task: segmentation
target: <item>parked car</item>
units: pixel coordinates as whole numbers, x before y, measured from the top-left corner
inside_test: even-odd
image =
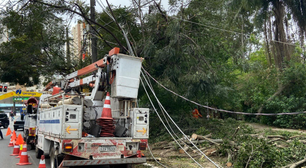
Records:
[[[8,118],[7,114],[1,113],[0,116],[0,127],[3,126],[5,128],[7,128],[9,124],[9,116]]]
[[[24,120],[22,120],[20,116],[16,116],[16,118],[14,122],[14,126],[13,124],[14,128],[15,132],[17,129],[21,129],[24,130]]]

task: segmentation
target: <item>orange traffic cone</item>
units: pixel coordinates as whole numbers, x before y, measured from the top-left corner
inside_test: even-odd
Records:
[[[22,150],[20,159],[19,163],[15,163],[18,165],[28,165],[33,164],[28,161],[27,149],[25,146]]]
[[[21,153],[22,153],[24,147],[27,147],[26,145],[24,146],[24,144],[20,144],[19,147],[20,145],[19,151],[19,155],[15,157],[17,158],[20,158],[21,157]]]
[[[17,137],[16,134],[15,129],[12,134],[12,138],[11,136],[14,146],[15,145],[16,137]]]
[[[23,139],[21,135],[22,134],[19,134],[17,139],[16,142],[17,145],[23,144]]]
[[[46,168],[45,161],[45,157],[46,156],[42,155],[39,163],[39,167],[37,168]]]
[[[102,119],[108,119],[113,120],[111,110],[110,99],[110,95],[108,91],[106,97],[104,104],[101,116]]]
[[[14,146],[12,136],[13,138],[13,134],[10,139],[10,143],[9,143],[8,147],[13,147]]]
[[[100,136],[103,137],[113,137],[114,135],[113,133],[115,129],[113,121],[111,109],[110,102],[110,95],[108,91],[105,99],[104,106],[102,112],[101,117],[97,119],[98,124],[101,126],[101,131]]]
[[[19,155],[19,146],[18,145],[14,145],[13,154],[10,155],[13,156]]]
[[[6,136],[10,135],[12,133],[10,127],[8,127],[7,131]]]

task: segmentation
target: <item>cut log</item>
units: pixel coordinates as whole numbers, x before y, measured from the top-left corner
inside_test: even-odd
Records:
[[[197,150],[196,149],[191,152],[195,153],[199,152],[199,150],[202,151],[206,149],[206,147],[202,148],[199,148],[201,149]]]
[[[184,147],[179,149],[179,153],[181,154],[185,153],[185,150],[187,152],[189,148],[188,146],[184,146]]]
[[[164,151],[160,153],[161,156],[165,156],[163,155],[169,152],[177,150],[175,148],[171,148],[169,149]]]
[[[217,142],[222,143],[224,141],[221,139],[219,139],[217,140],[218,142],[217,141],[216,143],[216,139],[213,139],[207,138],[211,136],[211,134],[205,135],[207,136],[198,135],[194,133],[193,135],[192,133],[191,139],[198,140],[205,140],[210,142],[216,145],[220,145],[218,144],[219,143]],[[192,142],[194,143],[193,140]]]
[[[205,140],[198,140],[200,141],[195,140],[190,142],[189,141],[185,142],[186,144],[191,145],[191,142],[195,144],[200,144],[206,142],[210,142],[219,146],[219,143],[223,143],[223,140],[221,139],[209,139],[209,138]]]
[[[231,162],[227,162],[226,165],[228,167],[232,167],[232,163]]]
[[[229,149],[226,150],[228,155],[226,166],[228,167],[231,167],[232,165],[232,157],[231,153]]]
[[[210,156],[217,152],[218,150],[214,148],[210,148],[212,149],[207,149],[205,152],[206,157],[207,156]]]
[[[213,135],[211,133],[207,135],[204,136],[195,134],[194,132],[191,137],[192,140],[198,140],[196,139],[200,140],[204,140],[205,138],[209,138]]]

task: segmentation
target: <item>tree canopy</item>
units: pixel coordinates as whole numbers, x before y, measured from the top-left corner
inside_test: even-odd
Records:
[[[305,69],[305,48],[304,44],[305,24],[305,2],[289,0],[266,1],[262,0],[249,1],[245,0],[195,0],[185,1],[171,0],[167,11],[159,2],[140,0],[131,2],[131,6],[119,7],[107,3],[102,12],[97,12],[95,21],[89,18],[89,6],[82,1],[48,1],[32,0],[25,1],[17,8],[9,8],[2,12],[3,17],[1,21],[2,28],[8,32],[10,39],[0,45],[0,80],[4,81],[30,85],[37,84],[40,76],[50,77],[55,73],[64,75],[71,72],[76,68],[83,67],[92,62],[89,56],[83,61],[68,62],[66,55],[65,47],[66,41],[64,16],[71,15],[79,16],[83,22],[95,27],[95,33],[89,32],[89,37],[94,36],[98,37],[98,59],[102,58],[112,47],[120,47],[122,53],[131,54],[128,44],[130,44],[135,55],[146,59],[143,64],[145,69],[168,88],[186,97],[199,103],[223,109],[253,113],[276,113],[281,112],[304,111],[306,107],[304,90],[306,90],[304,73]],[[162,88],[153,82],[154,90],[160,94],[160,98],[167,102],[167,108],[179,114],[189,111],[196,106],[167,93]],[[296,127],[300,128],[305,126],[300,116],[282,117],[249,117],[244,118],[285,127]],[[139,92],[143,103],[147,103],[143,90]],[[123,34],[127,34],[128,42]]]

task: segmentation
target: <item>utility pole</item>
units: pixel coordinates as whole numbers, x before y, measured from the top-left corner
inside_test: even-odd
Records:
[[[92,63],[97,61],[97,39],[95,35],[94,28],[93,30],[92,26],[95,26],[93,25],[91,26],[90,27],[91,36],[92,54],[91,52],[92,56]],[[91,20],[95,21],[95,0],[90,0],[90,9],[91,13],[90,16]]]
[[[68,31],[68,27],[66,27],[66,54],[67,62],[68,66],[71,66],[70,49],[69,40]]]

